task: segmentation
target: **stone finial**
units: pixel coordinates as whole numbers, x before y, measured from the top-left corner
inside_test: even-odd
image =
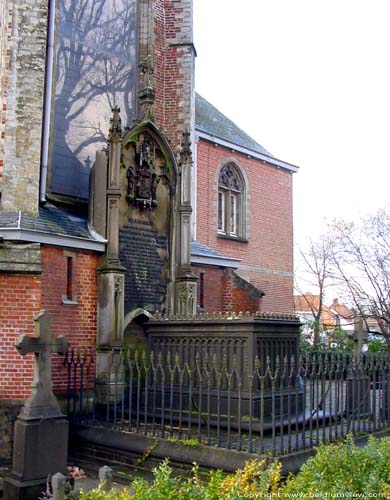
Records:
[[[122,136],[122,129],[121,125],[120,108],[117,106],[111,109],[113,114],[110,120],[109,139],[110,142],[118,142],[121,140]]]
[[[190,138],[190,133],[187,129],[182,135],[182,138],[180,154],[180,165],[182,166],[188,163],[192,163],[192,154]]]
[[[154,71],[152,63],[152,57],[149,53],[139,64],[140,72],[140,82],[139,99],[142,111],[144,111],[146,117],[153,119],[152,107],[154,103],[155,99],[155,94],[154,83],[153,79]]]

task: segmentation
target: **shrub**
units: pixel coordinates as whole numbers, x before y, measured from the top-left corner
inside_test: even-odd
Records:
[[[354,443],[353,439],[350,435],[343,443],[320,446],[317,450],[317,454],[306,462],[296,476],[291,476],[280,492],[282,498],[290,498],[299,493],[304,493],[306,497],[299,498],[311,498],[325,494],[329,497],[336,497],[342,493],[346,495],[366,497],[375,496],[383,498],[389,498],[390,490],[390,438],[384,438],[380,440],[370,437],[366,447],[358,448]]]
[[[131,493],[127,487],[121,490],[113,489],[109,493],[105,492],[102,486],[90,492],[81,492],[80,500],[102,500],[106,499],[111,500],[218,500],[218,488],[222,481],[224,476],[221,471],[211,471],[207,476],[206,480],[201,480],[197,464],[192,469],[189,479],[185,480],[178,477],[174,477],[172,468],[168,465],[168,460],[165,460],[159,467],[153,470],[154,480],[150,483],[144,479],[140,478],[135,479],[131,485]]]
[[[339,443],[319,446],[315,456],[309,459],[297,475],[290,477],[281,485],[281,464],[276,462],[268,466],[264,460],[247,462],[244,468],[226,476],[220,471],[214,471],[201,476],[195,464],[187,480],[173,476],[173,471],[166,459],[154,472],[154,481],[150,483],[143,479],[137,479],[131,484],[132,492],[128,489],[116,490],[106,493],[102,487],[87,493],[82,493],[79,500],[229,500],[279,498],[286,500],[293,498],[309,499],[316,498],[371,498],[390,498],[390,438],[377,439],[371,436],[363,449],[356,446],[351,435]]]
[[[270,498],[276,496],[281,478],[280,474],[281,468],[281,464],[276,462],[267,467],[265,460],[260,461],[254,461],[246,462],[245,466],[243,470],[237,470],[235,473],[228,476],[223,480],[218,489],[218,499],[234,500],[256,498]]]
[[[154,479],[152,483],[140,478],[135,479],[131,485],[132,493],[127,489],[117,490],[113,489],[109,493],[104,491],[102,486],[90,492],[81,492],[80,500],[208,500],[217,500],[221,499],[234,500],[253,498],[261,498],[276,493],[280,479],[280,464],[276,463],[267,468],[264,460],[247,462],[243,470],[239,470],[234,474],[226,476],[219,470],[210,472],[204,477],[200,477],[198,466],[194,465],[189,478],[185,480],[172,475],[172,469],[169,465],[166,459],[154,472]]]

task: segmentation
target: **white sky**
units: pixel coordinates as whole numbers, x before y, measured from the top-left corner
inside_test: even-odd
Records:
[[[196,90],[276,157],[299,166],[300,170],[294,177],[295,238],[302,245],[309,234],[315,235],[324,218],[351,217],[372,211],[389,203],[390,172],[389,146],[390,120],[390,0],[194,0],[195,45],[198,55],[196,62]]]

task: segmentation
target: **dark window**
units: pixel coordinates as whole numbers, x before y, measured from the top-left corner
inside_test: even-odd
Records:
[[[66,293],[66,297],[69,301],[73,299],[73,258],[69,256],[67,258],[67,276]]]

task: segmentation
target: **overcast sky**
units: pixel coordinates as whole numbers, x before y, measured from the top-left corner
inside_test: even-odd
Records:
[[[389,139],[390,127],[390,0],[194,0],[195,45],[198,55],[196,62],[196,90],[276,157],[299,166],[300,170],[294,177],[295,238],[300,243],[310,234],[314,235],[324,218],[351,217],[377,209],[389,203],[390,173]]]

